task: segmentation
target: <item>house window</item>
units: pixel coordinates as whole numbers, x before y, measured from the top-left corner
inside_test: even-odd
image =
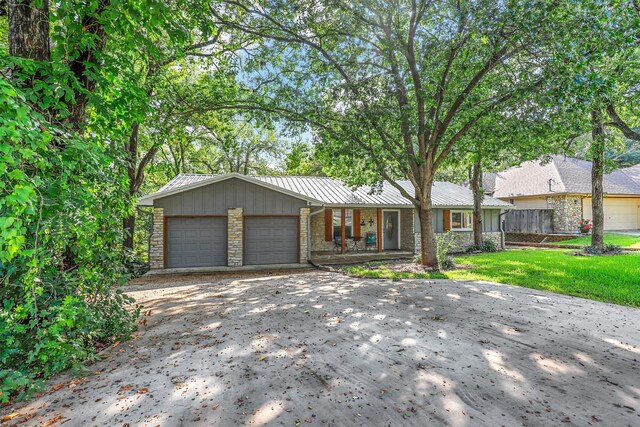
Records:
[[[451,230],[472,230],[473,226],[472,219],[472,211],[451,211]]]
[[[336,236],[341,237],[341,209],[333,209],[333,218],[332,222],[333,226],[333,236],[336,237]],[[353,210],[349,209],[345,209],[345,237],[352,237],[353,223]]]

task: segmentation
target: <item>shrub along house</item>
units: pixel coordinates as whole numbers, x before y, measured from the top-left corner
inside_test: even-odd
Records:
[[[305,263],[314,256],[331,253],[347,256],[356,252],[413,254],[420,251],[419,223],[412,204],[393,186],[385,182],[379,191],[371,193],[369,188],[351,189],[339,181],[323,177],[246,176],[232,173],[223,175],[179,175],[159,190],[140,199],[139,206],[153,207],[153,229],[150,241],[150,263],[152,269],[184,268]],[[436,182],[433,188],[434,225],[436,233],[455,232],[458,249],[472,244],[472,192],[466,188],[446,182]],[[483,227],[485,238],[500,242],[500,211],[512,205],[486,196],[483,205]],[[410,192],[414,191],[410,183],[406,180],[401,184]]]

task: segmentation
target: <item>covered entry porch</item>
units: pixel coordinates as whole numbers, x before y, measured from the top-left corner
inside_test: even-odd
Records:
[[[412,254],[415,246],[414,227],[414,212],[412,208],[391,206],[382,207],[355,206],[330,206],[312,211],[310,215],[310,250],[312,258],[341,256],[362,259],[376,255],[382,257],[401,252]]]

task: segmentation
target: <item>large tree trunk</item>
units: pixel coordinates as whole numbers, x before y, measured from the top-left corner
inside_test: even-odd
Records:
[[[604,222],[603,199],[603,184],[604,162],[605,140],[605,133],[602,114],[600,110],[593,110],[591,114],[593,127],[591,148],[592,164],[591,178],[592,182],[592,213],[593,217],[592,238],[592,246],[602,252],[603,246]]]
[[[50,61],[49,12],[49,4],[48,0],[8,0],[8,27],[9,53],[13,56],[41,61]]]
[[[77,79],[79,84],[85,90],[76,90],[74,102],[69,105],[70,114],[67,120],[73,129],[78,131],[83,132],[87,117],[87,108],[89,100],[89,94],[97,90],[97,81],[93,78],[92,74],[97,72],[100,66],[99,53],[103,51],[106,45],[107,39],[107,34],[100,18],[110,4],[110,0],[98,0],[97,3],[89,2],[82,5],[80,17],[80,22],[82,29],[93,36],[93,41],[91,45],[83,46],[81,50],[73,52],[74,58],[69,65],[70,69]]]
[[[129,251],[133,251],[134,247],[135,218],[137,217],[132,213],[123,220],[124,237],[123,244],[124,248]]]
[[[425,267],[438,268],[438,262],[436,252],[436,244],[433,223],[433,215],[431,195],[432,187],[432,183],[430,180],[424,189],[423,194],[416,194],[416,198],[420,201],[417,210],[420,224],[421,248],[421,264]]]
[[[433,226],[433,214],[431,206],[424,206],[422,204],[418,210],[421,235],[421,264],[425,267],[438,268],[438,262],[436,254],[436,247],[435,236]]]
[[[482,171],[481,160],[479,159],[474,163],[471,178],[471,187],[473,194],[473,236],[475,245],[482,245],[482,233],[483,229],[482,218],[482,208],[481,208],[484,195],[482,189]]]

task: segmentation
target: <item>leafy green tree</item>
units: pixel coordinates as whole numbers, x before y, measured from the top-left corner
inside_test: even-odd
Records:
[[[150,41],[151,46],[143,51],[141,64],[138,68],[137,82],[145,94],[134,108],[138,112],[129,129],[129,134],[123,145],[127,160],[127,175],[129,179],[129,200],[133,201],[139,194],[145,177],[146,168],[154,158],[163,143],[159,137],[159,130],[166,129],[168,123],[179,121],[194,114],[194,110],[205,108],[200,102],[205,98],[209,100],[216,96],[216,108],[227,107],[224,103],[235,98],[237,86],[235,81],[234,64],[235,49],[240,49],[248,40],[227,33],[224,28],[215,25],[200,11],[191,7],[173,12],[184,29],[180,37],[172,38],[172,27],[160,28]],[[124,247],[130,251],[133,247],[133,237],[135,233],[135,216],[133,211],[122,221],[126,232]],[[145,131],[153,134],[153,138],[140,137]],[[222,43],[222,38],[235,41]],[[215,108],[207,104],[206,109]]]
[[[640,9],[635,1],[612,2],[596,0],[589,0],[576,3],[562,19],[568,24],[558,40],[556,54],[559,102],[571,104],[575,110],[583,113],[584,132],[592,134],[588,156],[592,162],[592,209],[593,213],[592,246],[602,253],[603,246],[604,226],[603,198],[604,194],[603,179],[606,164],[605,157],[610,139],[607,128],[619,132],[629,139],[640,141],[640,134],[633,129],[639,124],[640,116],[637,109],[640,83],[639,63],[640,59]]]
[[[286,155],[285,162],[285,171],[287,175],[304,176],[325,176],[321,160],[316,157],[314,148],[309,144],[302,142],[297,142],[292,145],[290,152]]]
[[[0,281],[2,287],[0,315],[0,399],[5,401],[13,395],[24,396],[32,392],[44,378],[71,366],[81,369],[81,362],[95,354],[96,346],[127,338],[135,328],[137,310],[126,307],[133,301],[120,293],[119,287],[127,278],[124,266],[122,219],[133,209],[128,191],[127,158],[122,142],[129,140],[132,128],[146,113],[150,96],[144,83],[150,58],[164,59],[157,46],[182,46],[193,24],[185,25],[185,13],[198,2],[112,1],[27,1],[8,0],[8,16],[0,19],[6,38],[0,41],[0,155]],[[207,37],[206,27],[200,30],[201,37]]]
[[[583,129],[579,119],[581,115],[575,116],[571,111],[557,105],[555,97],[550,94],[552,87],[544,87],[545,90],[530,95],[526,104],[517,105],[517,109],[504,108],[487,115],[465,136],[463,145],[453,151],[449,163],[467,169],[469,184],[474,196],[474,245],[482,245],[482,217],[481,206],[484,195],[484,188],[482,180],[484,171],[497,172],[530,160],[538,160],[546,155],[568,153],[575,134]]]
[[[309,123],[321,139],[319,148],[331,162],[327,172],[350,178],[352,184],[372,183],[382,177],[398,189],[416,207],[420,221],[422,264],[437,267],[434,238],[431,189],[435,174],[466,134],[487,114],[504,106],[521,104],[547,78],[545,46],[554,42],[552,30],[559,9],[568,7],[566,2],[518,1],[499,2],[403,1],[386,2],[367,0],[358,2],[336,1],[267,2],[247,0],[232,0],[210,7],[216,19],[223,24],[270,40],[256,56],[261,60],[254,63],[256,87],[270,93],[272,103],[292,120]],[[397,182],[399,178],[410,179],[416,191],[409,193]]]

